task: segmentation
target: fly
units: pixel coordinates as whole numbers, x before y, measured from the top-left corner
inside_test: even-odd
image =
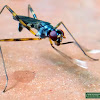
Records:
[[[29,4],[28,7],[28,16],[24,16],[18,15],[7,5],[5,5],[0,12],[0,15],[4,9],[5,8],[7,8],[9,10],[13,17],[13,19],[19,22],[18,26],[18,30],[20,33],[23,29],[24,28],[28,29],[31,33],[37,37],[38,38],[20,38],[4,39],[0,39],[0,41],[22,41],[37,40],[41,40],[45,38],[48,38],[51,45],[54,49],[60,53],[62,53],[59,50],[54,47],[53,43],[54,41],[55,45],[59,46],[61,45],[73,43],[76,43],[77,45],[81,50],[84,54],[85,55],[89,58],[96,61],[99,59],[95,59],[91,57],[88,55],[87,54],[79,44],[73,36],[72,34],[65,25],[62,21],[58,23],[55,27],[51,25],[51,23],[43,21],[38,19],[31,6]],[[75,41],[71,41],[63,43],[62,42],[63,39],[66,38],[64,33],[61,29],[57,29],[60,25],[64,25],[63,26],[72,38]],[[4,88],[3,92],[5,92],[7,87],[8,82],[8,78],[6,70],[5,63],[3,58],[3,54],[0,46],[0,51],[2,59],[5,72],[7,81],[6,84],[5,88]],[[79,65],[83,67],[84,66],[80,64],[82,64],[86,65],[85,63],[78,60],[74,60],[74,61],[79,63],[76,65]],[[34,28],[39,32],[36,33],[31,29]],[[33,18],[30,17],[30,11],[32,14]]]

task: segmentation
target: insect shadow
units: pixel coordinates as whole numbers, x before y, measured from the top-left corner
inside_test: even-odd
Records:
[[[61,55],[59,55],[51,51],[49,51],[53,53],[50,53],[46,52],[42,54],[41,53],[41,57],[42,57],[47,60],[51,61],[54,65],[61,67],[64,71],[66,71],[71,74],[75,76],[75,77],[78,81],[82,87],[83,87],[87,90],[89,91],[90,90],[91,91],[95,89],[98,89],[100,81],[100,78],[95,76],[92,72],[89,71],[78,66],[74,63],[72,62],[70,57],[60,51],[57,52]]]
[[[16,71],[12,74],[14,75],[8,75],[12,77],[11,82],[12,85],[9,85],[11,86],[6,89],[6,92],[11,89],[15,88],[19,83],[28,83],[32,81],[35,77],[35,72],[27,71],[28,70],[24,71]]]

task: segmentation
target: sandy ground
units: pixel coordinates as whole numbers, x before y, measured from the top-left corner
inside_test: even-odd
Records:
[[[80,59],[86,61],[88,65],[88,69],[84,69],[79,67],[72,63],[66,58],[65,58],[51,47],[48,38],[41,41],[16,42],[0,42],[2,49],[9,79],[7,90],[5,93],[2,93],[6,82],[5,74],[4,71],[1,58],[0,59],[0,100],[85,100],[85,92],[100,92],[100,61],[93,61],[87,58],[76,45],[73,44],[65,45],[57,47],[60,51],[74,59]],[[37,15],[38,19],[50,22],[54,27],[58,22],[63,21],[68,28],[72,33],[73,35],[82,46],[89,50],[94,49],[100,49],[100,0],[0,0],[0,10],[6,4],[10,6],[17,14],[22,15],[27,15],[27,7],[30,3],[32,7]],[[0,39],[9,38],[34,37],[29,31],[25,29],[20,33],[17,28],[18,28],[18,22],[13,20],[11,15],[6,8],[0,16]],[[66,39],[63,41],[71,41],[71,38],[62,26],[60,28],[65,31]],[[100,54],[88,54],[92,57],[100,59]]]

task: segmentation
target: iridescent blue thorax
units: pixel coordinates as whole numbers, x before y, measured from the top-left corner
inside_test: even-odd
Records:
[[[38,38],[43,38],[48,37],[49,33],[48,35],[49,31],[53,31],[54,29],[54,28],[51,24],[51,23],[40,20],[29,17],[25,16],[19,16],[21,15],[17,16],[22,20],[23,20],[24,23],[28,26],[32,28],[35,28],[38,32],[37,31],[36,36],[40,37]],[[19,25],[19,29],[20,27],[22,29],[23,26]],[[16,20],[15,17],[14,19]]]
[[[40,28],[37,28],[38,31],[36,35],[37,36],[41,37],[39,38],[44,38],[49,36],[49,32],[54,30],[54,28],[50,23],[42,21],[41,20],[38,27]]]

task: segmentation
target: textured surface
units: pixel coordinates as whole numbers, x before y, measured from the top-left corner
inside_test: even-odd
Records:
[[[9,79],[7,90],[7,92],[1,93],[4,88],[6,81],[4,71],[2,66],[1,57],[0,60],[0,100],[85,100],[85,92],[100,92],[100,61],[92,61],[87,58],[83,54],[77,46],[73,44],[64,45],[57,48],[65,54],[73,58],[80,59],[86,61],[88,65],[88,69],[83,69],[73,64],[68,60],[51,48],[50,44],[48,40],[49,39],[45,39],[41,41],[16,42],[0,42],[2,49],[6,65],[8,75]],[[30,3],[32,7],[37,15],[38,18],[42,20],[48,21],[55,26],[58,22],[63,21],[68,28],[73,34],[74,36],[83,47],[90,49],[100,49],[100,0],[0,0],[0,10],[6,4],[10,6],[17,14],[22,15],[27,15],[27,7]],[[34,37],[30,32],[25,29],[20,33],[17,28],[18,28],[18,22],[14,21],[9,11],[6,8],[0,16],[0,39],[9,38]],[[67,38],[63,41],[70,41],[72,40],[63,27],[59,27],[65,32]],[[100,54],[91,54],[92,57],[100,59]],[[37,32],[36,30],[33,31]]]

